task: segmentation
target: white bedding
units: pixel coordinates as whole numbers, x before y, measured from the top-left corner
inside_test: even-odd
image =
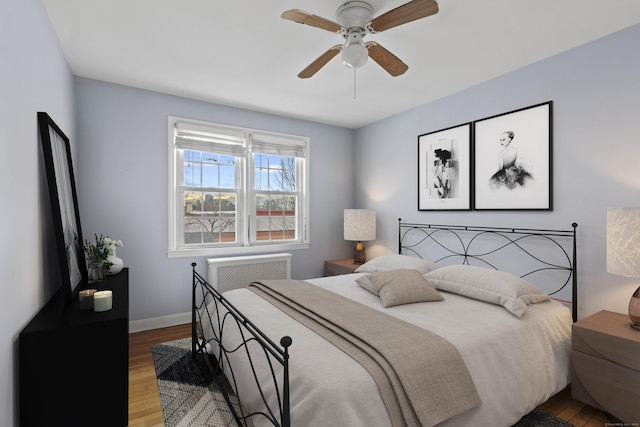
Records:
[[[511,426],[527,413],[570,384],[570,339],[572,320],[570,310],[553,300],[531,305],[519,319],[501,307],[443,291],[444,300],[383,308],[379,297],[361,288],[354,280],[364,273],[308,280],[306,281],[430,330],[445,338],[457,347],[467,366],[483,404],[449,420],[446,426]],[[224,293],[225,297],[276,343],[286,334],[294,340],[290,350],[291,421],[294,427],[326,426],[331,427],[389,427],[390,422],[375,383],[366,370],[344,353],[249,290],[240,289]],[[246,357],[232,361],[243,405],[250,412],[259,408],[261,400],[257,393],[251,394],[255,388],[253,377],[247,369],[237,367],[246,362]],[[228,347],[238,340],[226,329],[224,344]],[[259,365],[258,372],[267,372],[268,368]],[[266,425],[256,419],[253,426]],[[275,396],[268,396],[270,402],[275,402]]]

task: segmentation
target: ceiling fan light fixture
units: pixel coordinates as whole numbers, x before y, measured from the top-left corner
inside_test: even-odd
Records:
[[[341,54],[341,58],[344,65],[350,68],[358,68],[363,66],[367,62],[368,54],[368,50],[362,40],[362,33],[359,31],[352,31],[345,35],[346,40],[345,44],[342,48]]]
[[[344,65],[350,68],[358,68],[363,66],[367,62],[368,54],[368,50],[364,44],[351,44],[343,47],[341,54],[342,61]]]

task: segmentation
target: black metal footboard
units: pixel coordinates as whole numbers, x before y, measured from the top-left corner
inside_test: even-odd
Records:
[[[292,342],[291,337],[283,336],[278,346],[239,311],[196,271],[196,263],[192,263],[193,274],[192,295],[192,358],[203,357],[213,377],[217,382],[236,421],[239,426],[251,426],[253,420],[261,418],[278,427],[290,427],[290,418],[288,349]],[[238,384],[239,369],[245,377],[249,369],[263,403],[259,409],[252,409],[249,413],[243,405],[243,396]],[[234,342],[229,349],[224,337],[232,332],[240,337],[240,342]],[[257,366],[265,366],[270,370],[269,381],[259,380],[259,375],[264,377],[265,372],[257,372]],[[235,367],[230,358],[233,354],[249,362],[239,367]],[[268,403],[266,395],[275,393],[278,404]],[[215,356],[213,363],[208,355]],[[224,383],[226,374],[228,385]]]

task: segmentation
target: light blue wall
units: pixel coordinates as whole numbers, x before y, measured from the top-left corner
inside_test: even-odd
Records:
[[[118,254],[130,269],[130,320],[145,319],[188,312],[190,308],[190,262],[197,261],[201,274],[206,271],[205,258],[167,258],[167,195],[168,141],[167,120],[169,115],[278,132],[307,136],[311,138],[311,162],[310,177],[311,245],[309,249],[292,251],[292,277],[297,278],[321,277],[324,259],[349,256],[349,248],[342,235],[342,210],[353,206],[353,131],[346,129],[217,105],[80,78],[76,82],[80,148],[79,152],[78,193],[83,233],[90,237],[97,233],[123,240],[124,246],[118,249]]]
[[[18,334],[51,295],[53,288],[59,286],[55,253],[52,249],[54,244],[45,172],[37,129],[37,111],[46,111],[71,139],[75,140],[75,115],[73,95],[73,78],[40,0],[4,0],[0,17],[0,145],[2,149],[0,156],[0,227],[1,231],[0,268],[2,275],[0,282],[0,426],[17,426],[17,376]],[[74,141],[72,148],[75,156],[77,145]]]
[[[360,129],[356,133],[356,206],[375,209],[378,213],[378,240],[369,252],[374,255],[397,250],[397,217],[412,221],[432,223],[555,228],[569,228],[572,221],[579,224],[579,278],[580,293],[579,316],[584,317],[603,309],[626,313],[630,295],[638,285],[638,281],[606,273],[606,208],[612,206],[640,206],[640,48],[640,24],[628,29],[460,92],[456,94]],[[553,212],[417,212],[417,139],[418,135],[544,102],[553,100],[554,208]]]

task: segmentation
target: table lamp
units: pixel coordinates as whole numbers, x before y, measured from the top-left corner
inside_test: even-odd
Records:
[[[607,272],[628,277],[640,278],[640,208],[632,207],[607,208]],[[631,327],[640,331],[640,286],[632,295],[629,304],[629,316],[631,320]]]
[[[368,241],[375,240],[376,236],[376,218],[375,211],[363,209],[344,209],[344,240],[357,241],[353,254],[354,264],[364,264],[366,261],[366,253],[362,241]]]

